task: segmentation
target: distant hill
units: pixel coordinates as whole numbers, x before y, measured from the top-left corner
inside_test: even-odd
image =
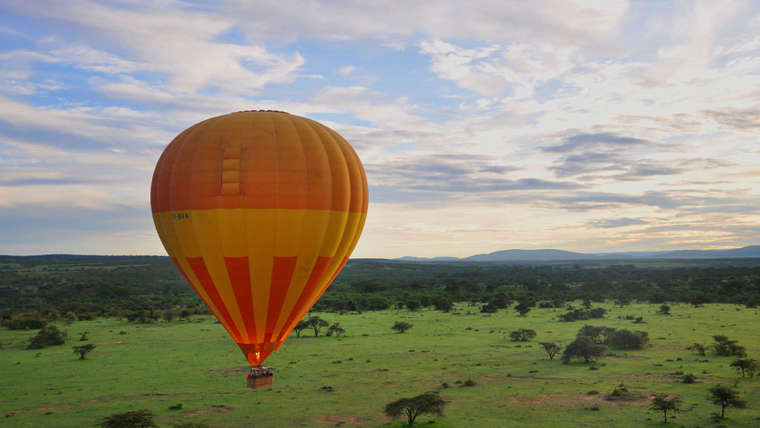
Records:
[[[405,257],[394,259],[400,261],[427,261],[431,262],[440,261],[459,261],[476,262],[499,261],[572,261],[604,260],[647,259],[712,259],[735,258],[760,258],[760,245],[721,250],[687,250],[665,251],[627,252],[599,253],[583,253],[552,249],[527,250],[515,249],[498,251],[486,254],[479,254],[463,258],[445,257],[422,258],[418,257]]]

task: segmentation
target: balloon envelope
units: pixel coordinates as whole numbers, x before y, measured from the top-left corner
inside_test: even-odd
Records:
[[[180,271],[239,346],[253,366],[260,365],[272,351],[279,347],[340,271],[357,243],[366,218],[368,199],[366,175],[360,160],[352,148],[339,134],[315,121],[282,112],[268,111],[244,111],[212,118],[190,127],[175,138],[165,149],[156,166],[151,187],[151,204],[155,226],[165,249]]]

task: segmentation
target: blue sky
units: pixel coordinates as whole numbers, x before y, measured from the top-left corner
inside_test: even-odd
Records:
[[[760,243],[760,6],[754,1],[540,1],[403,2],[335,1],[225,1],[212,3],[184,1],[0,1],[0,254],[82,253],[111,254],[163,254],[149,214],[149,183],[157,157],[176,134],[204,118],[244,109],[273,108],[316,119],[336,129],[354,145],[368,171],[371,199],[367,224],[355,257],[467,255],[510,248],[558,248],[580,251],[606,251],[733,247]]]

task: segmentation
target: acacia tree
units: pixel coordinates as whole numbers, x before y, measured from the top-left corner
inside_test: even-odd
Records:
[[[345,329],[341,328],[339,324],[340,323],[334,323],[334,324],[330,326],[326,334],[328,336],[334,336],[332,335],[339,336],[345,334]]]
[[[311,316],[307,321],[308,326],[310,326],[314,331],[314,333],[315,337],[319,335],[320,328],[325,327],[326,327],[330,324],[328,322],[322,319],[318,316]]]
[[[687,349],[692,350],[701,356],[705,356],[705,355],[707,348],[705,345],[698,343],[694,343],[694,344],[686,348]]]
[[[524,300],[518,303],[514,308],[519,314],[521,316],[526,316],[526,314],[530,311],[532,306],[535,306],[535,303],[530,301]]]
[[[715,404],[721,406],[721,418],[725,418],[725,407],[743,408],[746,407],[746,401],[739,399],[738,392],[727,386],[721,385],[717,385],[709,389],[711,396],[708,398]]]
[[[85,355],[91,351],[97,346],[93,344],[86,344],[84,345],[78,346],[74,346],[73,349],[74,353],[79,355],[80,356],[79,360],[83,360],[85,359]]]
[[[409,329],[413,327],[413,325],[409,323],[400,321],[397,321],[392,327],[392,329],[397,331],[400,333],[404,333]]]
[[[716,341],[713,345],[714,350],[717,355],[724,356],[735,356],[742,357],[746,356],[746,350],[744,346],[739,345],[737,340],[729,340],[727,336],[723,335],[716,335],[712,338]]]
[[[755,371],[757,371],[759,367],[757,361],[750,359],[737,359],[730,364],[731,367],[735,367],[741,374],[744,378],[746,373],[750,378],[754,377]]]
[[[540,344],[543,346],[550,360],[553,360],[554,356],[556,356],[562,348],[562,346],[557,344],[553,342],[541,342]]]
[[[569,363],[572,358],[583,358],[585,363],[588,363],[592,360],[603,355],[605,350],[605,346],[594,343],[589,337],[581,336],[567,346],[564,351],[562,359],[565,364]]]
[[[410,398],[402,398],[386,405],[384,410],[386,415],[394,419],[406,414],[409,426],[413,425],[416,418],[420,415],[425,413],[434,414],[439,416],[443,416],[443,410],[447,402],[441,398],[436,392],[429,392]]]
[[[653,397],[650,409],[654,411],[659,411],[663,412],[664,419],[664,423],[667,424],[668,416],[668,411],[676,412],[680,411],[681,398],[675,396],[671,396],[667,394],[657,394]]]
[[[294,329],[297,335],[297,337],[300,337],[301,331],[305,329],[310,327],[310,325],[307,321],[303,320],[302,319],[294,328]]]

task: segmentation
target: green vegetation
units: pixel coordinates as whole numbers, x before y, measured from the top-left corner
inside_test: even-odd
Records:
[[[150,410],[142,409],[143,410],[131,411],[112,415],[104,418],[98,426],[105,428],[149,428],[158,427],[154,421],[154,416]]]
[[[666,425],[668,422],[668,412],[672,412],[674,413],[680,411],[681,399],[676,396],[671,396],[667,394],[660,393],[653,396],[652,403],[650,409],[654,411],[663,412],[664,422]]]
[[[567,302],[579,300],[585,303],[581,309],[569,308],[563,320],[572,321],[598,318],[605,315],[594,303],[607,300],[623,306],[635,300],[660,305],[660,314],[666,307],[668,314],[674,301],[696,305],[707,303],[737,303],[751,308],[760,305],[760,270],[757,259],[733,259],[729,260],[690,260],[618,262],[610,261],[567,263],[549,262],[519,265],[493,262],[467,263],[416,263],[380,260],[350,260],[332,285],[317,303],[315,310],[332,312],[384,310],[392,307],[413,310],[430,307],[446,312],[451,310],[454,303],[479,302],[482,313],[492,313],[510,307],[525,316],[535,308],[564,308]],[[209,313],[167,256],[76,256],[56,255],[27,257],[0,256],[0,317],[3,325],[15,328],[39,328],[41,323],[60,320],[83,321],[99,316],[121,317],[140,324]]]
[[[522,329],[534,330],[541,341],[566,347],[586,324],[621,331],[634,325],[625,315],[656,319],[660,304],[630,304],[620,308],[611,303],[593,302],[609,312],[604,319],[575,322],[559,322],[563,309],[535,307],[523,318],[512,308],[481,314],[479,304],[455,304],[448,313],[425,307],[413,312],[402,309],[356,313],[310,313],[347,330],[343,336],[294,335],[266,361],[277,370],[272,387],[253,390],[244,388],[248,366],[242,353],[211,316],[201,316],[142,324],[107,317],[75,322],[55,321],[50,324],[69,333],[68,346],[52,346],[37,350],[24,349],[39,331],[0,329],[0,380],[0,415],[3,427],[50,426],[92,426],[110,416],[147,408],[157,426],[169,428],[173,426],[277,427],[286,426],[326,427],[333,426],[401,427],[409,422],[386,419],[385,404],[433,391],[447,402],[445,418],[425,413],[416,419],[415,426],[463,427],[470,426],[550,427],[662,427],[664,413],[649,411],[656,393],[680,398],[682,412],[668,411],[668,426],[712,427],[711,415],[723,407],[712,403],[711,387],[728,384],[736,394],[732,403],[746,402],[745,409],[728,406],[720,423],[728,428],[754,426],[760,416],[760,384],[757,377],[744,377],[730,364],[739,357],[718,355],[710,348],[705,357],[685,348],[693,343],[713,343],[713,336],[725,335],[745,347],[747,358],[759,359],[760,338],[757,334],[758,311],[728,304],[706,304],[700,307],[670,302],[672,315],[644,325],[650,341],[641,350],[610,350],[591,364],[583,364],[581,359],[563,365],[559,358],[549,359],[542,343],[509,341],[509,333]],[[84,363],[74,358],[71,346],[83,344],[98,345]],[[389,328],[398,320],[415,325],[403,335]],[[695,383],[682,383],[686,373],[694,374]],[[88,331],[89,342],[79,342],[79,332]]]
[[[717,385],[710,388],[711,400],[714,404],[721,406],[721,411],[720,418],[725,418],[725,410],[727,407],[742,408],[746,408],[746,401],[740,399],[737,391],[727,386],[721,385]]]
[[[417,417],[423,414],[431,414],[439,416],[443,416],[443,409],[447,402],[440,397],[437,392],[430,392],[409,398],[401,398],[386,405],[385,410],[385,414],[392,418],[397,418],[406,415],[409,427],[413,425]]]
[[[87,345],[74,346],[73,349],[75,354],[79,355],[81,360],[85,360],[85,355],[95,349],[96,345],[92,344],[85,344]]]
[[[64,344],[67,338],[67,334],[56,327],[51,325],[46,326],[41,328],[35,336],[31,338],[29,344],[26,348],[29,349],[40,349],[49,346],[61,345]]]

